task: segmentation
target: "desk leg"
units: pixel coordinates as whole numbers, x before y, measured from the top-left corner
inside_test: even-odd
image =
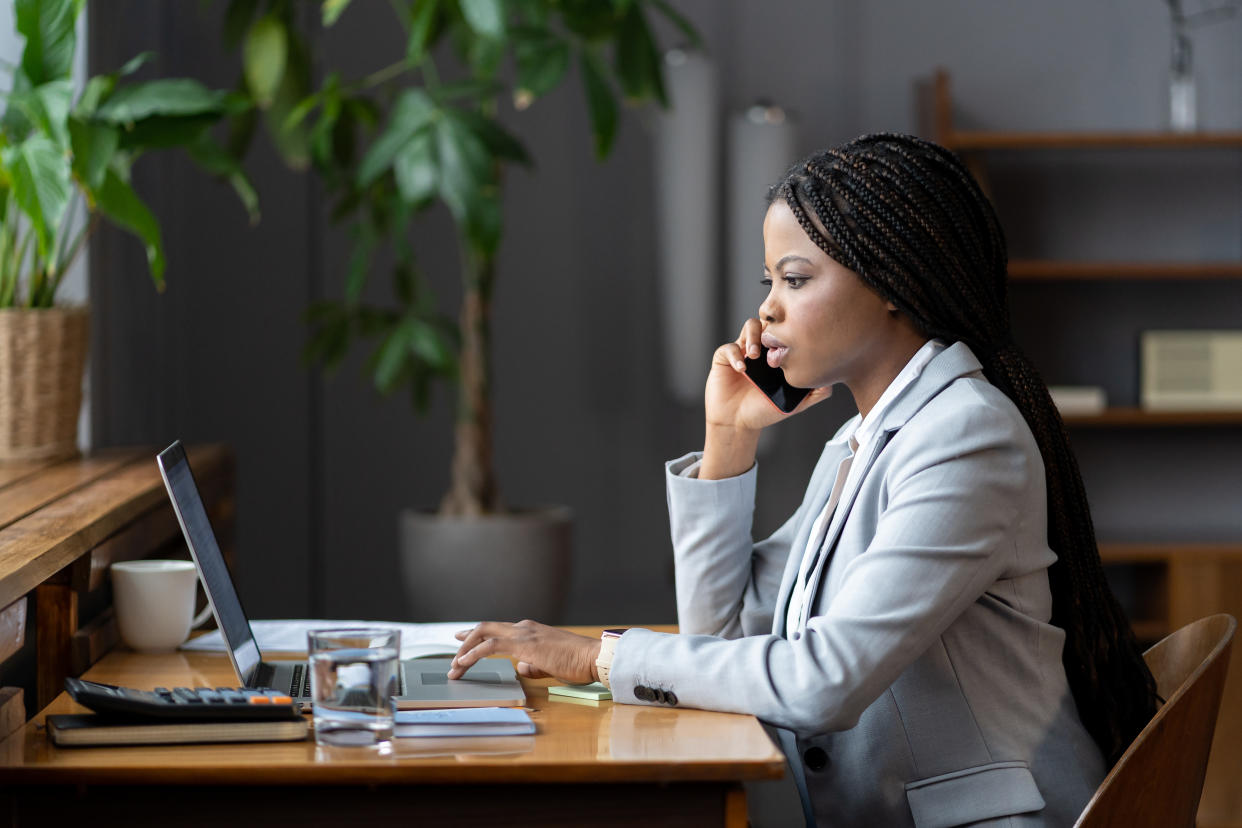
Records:
[[[746,793],[744,787],[736,786],[725,790],[724,828],[748,828],[748,811]]]
[[[36,709],[41,710],[57,695],[64,690],[64,680],[70,673],[72,636],[78,625],[78,595],[69,583],[60,583],[49,581],[36,587],[37,695]]]

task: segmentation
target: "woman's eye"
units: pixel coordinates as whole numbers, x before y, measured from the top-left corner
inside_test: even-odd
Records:
[[[765,287],[771,287],[772,281],[770,277],[765,276],[760,279],[760,284]]]
[[[808,281],[808,277],[793,275],[787,275],[782,278],[791,289],[798,289],[803,286],[804,283]]]

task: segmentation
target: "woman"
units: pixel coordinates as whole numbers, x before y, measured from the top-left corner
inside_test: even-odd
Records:
[[[1005,288],[1007,257],[1002,231],[990,204],[954,154],[910,135],[872,135],[808,157],[771,189],[764,227],[766,300],[735,341],[716,350],[707,384],[705,450],[668,463],[667,480],[676,565],[680,636],[635,629],[602,643],[532,623],[482,625],[464,634],[452,677],[486,654],[510,654],[526,675],[551,674],[570,681],[606,680],[617,702],[677,705],[749,713],[777,727],[809,819],[827,825],[1067,825],[1073,822],[1106,772],[1156,709],[1155,685],[1103,576],[1081,478],[1045,386],[1011,339]],[[800,508],[775,535],[755,545],[749,539],[758,434],[786,417],[745,379],[743,357],[759,357],[761,345],[793,385],[815,389],[789,417],[824,399],[836,382],[848,386],[860,411],[825,446]]]

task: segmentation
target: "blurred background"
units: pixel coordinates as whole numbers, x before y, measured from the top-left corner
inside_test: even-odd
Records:
[[[731,125],[759,101],[782,108],[791,158],[869,131],[918,131],[916,85],[943,67],[952,78],[952,115],[960,129],[1020,131],[1160,131],[1169,129],[1170,9],[1158,0],[1004,1],[679,0],[672,4],[700,31],[715,79],[672,112],[700,112],[714,177],[675,185],[716,194],[693,229],[659,219],[671,184],[664,154],[677,145],[653,104],[623,111],[613,153],[602,164],[594,158],[587,104],[577,83],[564,84],[523,112],[506,103],[497,116],[527,147],[536,164],[508,173],[494,312],[495,458],[502,495],[509,505],[566,504],[573,511],[573,566],[564,623],[673,622],[675,613],[662,462],[702,446],[701,387],[671,387],[666,366],[683,351],[664,320],[662,257],[671,245],[709,264],[705,347],[732,338],[742,320],[727,298],[732,281],[761,277],[761,223],[745,229],[755,259],[738,264],[731,209],[762,211],[763,189],[739,193],[748,166],[730,155]],[[427,416],[416,416],[406,394],[378,395],[365,368],[366,349],[353,348],[340,370],[327,377],[301,362],[309,303],[341,294],[351,245],[313,176],[289,170],[261,134],[244,158],[264,213],[255,227],[226,186],[201,174],[179,155],[153,156],[135,171],[134,185],[162,223],[169,267],[166,293],[151,290],[140,243],[107,227],[92,242],[85,293],[93,310],[88,439],[95,446],[220,441],[235,451],[237,579],[252,617],[412,618],[397,577],[398,514],[406,507],[436,507],[448,484],[453,390],[437,386]],[[1242,257],[1242,151],[1225,149],[1062,150],[988,155],[988,180],[1016,259],[1239,261]],[[1152,328],[1242,327],[1242,279],[1036,281],[1014,284],[1011,297],[1019,340],[1051,383],[1102,386],[1112,406],[1139,404],[1138,332]],[[1072,431],[1101,538],[1219,541],[1242,538],[1242,428],[1226,426],[1083,428]],[[237,84],[240,58],[222,44],[224,2],[96,1],[88,5],[88,71],[109,71],[144,49],[157,52],[139,77],[189,76],[220,89]],[[795,509],[823,442],[855,411],[843,388],[829,402],[779,428],[760,459],[756,536],[772,531]],[[388,4],[356,1],[331,29],[320,26],[318,3],[294,4],[317,86],[330,70],[360,76],[403,47]],[[1193,32],[1198,130],[1242,131],[1242,18],[1226,16]],[[455,316],[460,295],[457,249],[448,212],[438,206],[418,220],[411,239],[417,260],[445,312]],[[678,43],[679,31],[653,20],[663,47]],[[369,287],[379,304],[391,293],[385,278]]]

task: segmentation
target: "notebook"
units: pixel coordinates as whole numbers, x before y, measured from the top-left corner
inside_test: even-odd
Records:
[[[157,463],[213,613],[240,684],[248,688],[280,690],[307,708],[311,703],[309,667],[305,661],[264,661],[214,534],[182,444],[178,440],[158,455]],[[397,709],[449,707],[522,706],[526,698],[511,661],[504,658],[481,658],[458,680],[449,680],[446,676],[452,659],[444,658],[405,659],[398,667]]]

